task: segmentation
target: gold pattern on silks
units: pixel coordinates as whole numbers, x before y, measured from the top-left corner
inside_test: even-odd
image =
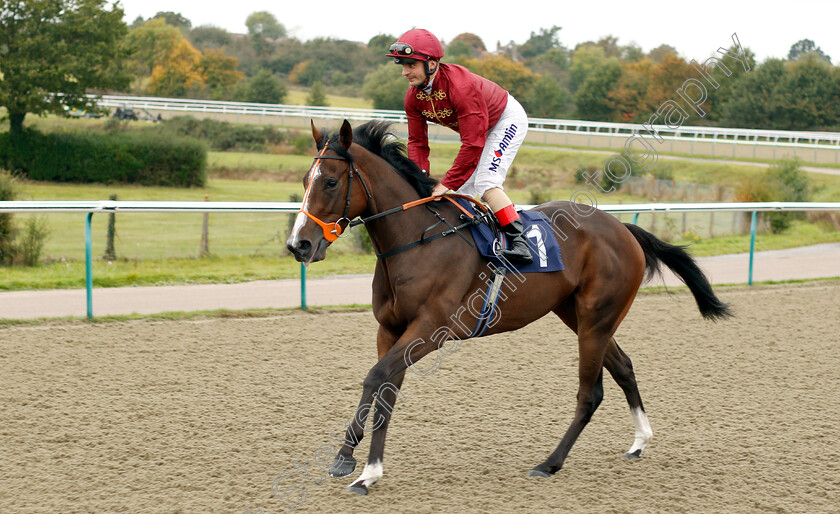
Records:
[[[421,91],[416,94],[416,99],[423,101],[430,101],[435,100],[437,101],[445,99],[447,96],[446,92],[441,90],[435,90],[429,95]]]
[[[445,108],[438,111],[422,110],[421,113],[424,117],[430,120],[449,126],[451,124],[444,123],[442,120],[449,117],[454,113],[453,109]]]

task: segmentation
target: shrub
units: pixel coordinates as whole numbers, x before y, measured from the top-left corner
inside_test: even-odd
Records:
[[[35,266],[39,260],[47,237],[50,231],[46,219],[42,217],[31,217],[27,219],[25,227],[21,234],[21,239],[17,247],[17,251],[20,260],[24,266]]]
[[[538,205],[552,201],[552,191],[544,188],[533,188],[529,190],[529,203],[534,205]]]
[[[203,186],[206,179],[205,171],[207,150],[205,145],[193,139],[150,133],[61,133],[43,134],[28,129],[12,142],[8,133],[0,135],[0,165],[4,164],[33,180],[82,183],[96,182],[105,183],[132,183],[180,187]]]
[[[624,182],[620,182],[612,179],[609,174],[605,173],[603,169],[593,166],[589,166],[587,167],[582,167],[577,169],[574,174],[574,179],[575,183],[580,184],[585,181],[584,173],[593,178],[600,177],[602,187],[605,191],[609,191],[613,186],[616,191],[620,190]]]
[[[167,134],[192,137],[201,140],[215,150],[228,151],[233,150],[262,152],[266,151],[267,145],[279,145],[286,140],[285,134],[275,128],[250,125],[241,125],[209,119],[198,119],[191,116],[178,116],[164,121],[160,126],[160,131]]]
[[[774,201],[799,202],[809,201],[809,183],[806,173],[799,169],[799,159],[784,159],[773,165],[767,172],[767,178],[776,191]],[[804,219],[804,213],[784,212],[775,212],[768,215],[772,233],[779,233],[789,228],[793,219]]]
[[[14,245],[14,241],[16,234],[16,230],[13,224],[12,214],[8,213],[0,214],[0,265],[7,265],[13,262],[15,254]],[[7,172],[0,170],[0,201],[11,201],[15,200],[17,193],[13,177]]]
[[[22,232],[14,225],[11,213],[0,214],[0,265],[4,266],[18,264],[22,264],[26,266],[32,266],[36,265],[40,257],[46,239],[49,233],[46,219],[39,217],[29,217]],[[17,190],[14,178],[7,172],[0,170],[0,201],[14,201],[17,195]]]
[[[296,133],[293,138],[293,143],[294,153],[298,155],[309,155],[315,152],[315,145],[311,133]]]
[[[790,202],[804,202],[809,200],[810,195],[808,179],[806,173],[799,169],[799,161],[795,159],[784,159],[771,166],[765,173],[742,180],[736,191],[736,200],[743,202],[769,202],[773,201]],[[802,213],[784,212],[774,212],[766,215],[773,233],[780,233],[790,227],[792,219],[803,218]]]

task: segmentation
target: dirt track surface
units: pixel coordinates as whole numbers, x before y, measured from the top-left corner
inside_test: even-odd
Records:
[[[572,334],[555,318],[547,317],[520,331],[466,342],[455,353],[441,357],[440,370],[429,376],[408,375],[389,433],[383,478],[365,498],[345,492],[350,479],[327,479],[314,462],[317,450],[339,436],[358,402],[362,380],[375,359],[375,323],[370,312],[291,313],[265,319],[217,319],[183,322],[64,323],[0,328],[0,504],[4,512],[282,512],[297,501],[301,511],[431,512],[435,511],[500,512],[554,509],[579,512],[717,511],[836,512],[840,488],[840,442],[836,436],[840,412],[840,283],[824,282],[808,284],[718,288],[719,296],[733,305],[737,319],[716,324],[702,320],[688,294],[642,293],[616,337],[632,359],[655,437],[639,462],[620,458],[634,440],[631,420],[621,390],[605,376],[605,399],[559,473],[550,479],[527,479],[524,474],[553,451],[573,414],[578,355]],[[367,457],[369,437],[357,448],[357,477]],[[271,490],[278,476],[277,489],[290,493],[278,499]]]

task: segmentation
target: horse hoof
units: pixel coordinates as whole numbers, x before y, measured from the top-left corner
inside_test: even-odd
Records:
[[[350,475],[355,470],[356,464],[355,458],[351,456],[345,457],[338,455],[335,459],[329,470],[329,475],[332,477],[344,477]]]
[[[551,475],[548,473],[537,469],[533,469],[528,472],[527,476],[529,477],[550,478]]]
[[[631,453],[631,452],[624,454],[624,458],[628,460],[633,460],[640,459],[641,453],[641,449],[640,449]]]
[[[358,484],[353,484],[348,487],[348,491],[358,494],[363,496],[368,494],[368,488],[364,484],[360,483]]]

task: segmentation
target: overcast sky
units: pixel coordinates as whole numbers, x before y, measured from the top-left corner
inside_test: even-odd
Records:
[[[287,29],[291,35],[301,40],[326,37],[365,42],[379,33],[398,35],[413,27],[427,28],[446,42],[463,32],[478,34],[489,50],[495,50],[497,42],[524,44],[531,32],[557,25],[563,28],[558,34],[562,45],[572,49],[577,43],[609,35],[618,36],[620,45],[634,41],[646,51],[665,43],[675,47],[686,59],[706,59],[720,46],[730,46],[732,32],[737,33],[742,45],[753,50],[760,62],[769,57],[785,58],[791,45],[801,39],[812,39],[836,64],[840,63],[840,0],[753,1],[719,0],[689,1],[633,1],[595,0],[574,2],[521,0],[470,2],[376,2],[327,0],[283,2],[263,0],[214,1],[200,0],[121,0],[129,24],[138,16],[149,18],[159,11],[179,12],[196,26],[209,24],[237,33],[246,33],[245,21],[250,12],[270,11]]]

